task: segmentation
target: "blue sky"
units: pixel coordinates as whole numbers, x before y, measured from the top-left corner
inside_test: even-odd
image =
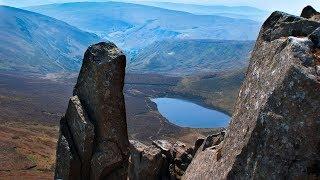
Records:
[[[165,1],[181,3],[187,3],[207,5],[217,5],[238,6],[251,6],[270,11],[279,10],[295,14],[299,14],[302,8],[307,5],[313,5],[315,8],[320,10],[320,0],[113,0],[116,1],[122,1],[126,2],[139,1],[149,1],[156,2]],[[91,1],[107,1],[105,0],[0,0],[0,4],[18,7],[37,5],[44,4],[57,3],[68,2]]]

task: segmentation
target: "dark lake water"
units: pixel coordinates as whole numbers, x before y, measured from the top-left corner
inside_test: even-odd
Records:
[[[211,109],[206,108],[188,101],[172,98],[156,98],[151,100],[156,103],[159,111],[162,115],[172,123],[182,127],[201,128],[207,128],[224,127],[228,126],[230,120],[229,116],[221,112]]]

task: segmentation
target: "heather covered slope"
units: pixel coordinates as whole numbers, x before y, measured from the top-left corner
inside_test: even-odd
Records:
[[[31,73],[39,73],[44,74],[53,72],[68,71],[77,71],[80,67],[82,57],[82,53],[88,45],[100,40],[96,35],[82,31],[64,22],[39,14],[23,10],[5,6],[0,6],[0,70],[17,71]]]

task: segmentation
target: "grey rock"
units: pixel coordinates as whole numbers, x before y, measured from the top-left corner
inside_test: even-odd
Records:
[[[320,119],[320,93],[320,82],[315,66],[319,63],[319,59],[314,56],[316,45],[307,37],[320,26],[317,22],[278,12],[274,12],[263,25],[251,58],[249,67],[246,74],[246,78],[240,90],[233,116],[224,141],[213,148],[208,148],[195,157],[185,173],[184,179],[306,179],[312,177],[320,177]]]
[[[153,145],[149,146],[147,146],[137,141],[130,140],[131,146],[131,153],[129,171],[129,179],[136,180],[148,180],[165,179],[166,172],[162,172],[165,170],[166,162],[165,158],[162,154],[160,149]]]
[[[172,166],[171,173],[174,173],[175,179],[181,179],[181,177],[184,173],[193,158],[193,148],[187,147],[183,142],[177,141],[177,142],[173,144],[172,148],[170,149],[171,155],[174,161],[171,163],[173,164]]]
[[[61,128],[57,151],[57,164],[55,177],[65,179],[90,179],[94,180],[107,179],[127,179],[129,151],[125,106],[123,91],[126,59],[123,53],[112,43],[103,42],[90,46],[84,56],[83,64],[74,91],[74,96],[70,98],[69,104],[65,116],[61,121],[60,128]]]
[[[200,138],[196,140],[194,147],[194,155],[202,145],[204,143],[205,139],[204,138]]]
[[[94,146],[91,164],[91,179],[102,179],[114,177],[114,174],[124,176],[127,169],[129,154],[129,145],[127,129],[125,106],[123,91],[125,71],[126,62],[126,58],[122,51],[116,47],[113,43],[107,42],[109,43],[102,42],[89,47],[85,54],[81,70],[73,94],[78,96],[83,106],[87,113],[90,120],[94,126],[95,131]],[[127,177],[117,177],[117,179],[124,179]]]
[[[154,145],[161,149],[161,150],[165,152],[169,152],[173,145],[168,141],[166,140],[155,140],[154,142],[153,140],[153,145]]]

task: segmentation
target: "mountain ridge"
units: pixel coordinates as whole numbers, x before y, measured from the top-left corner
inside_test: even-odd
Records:
[[[77,3],[67,3],[28,7],[25,9],[51,16],[84,30],[95,33],[105,38],[118,44],[121,48],[126,50],[131,49],[137,49],[142,48],[156,41],[168,39],[197,39],[201,38],[208,39],[250,40],[256,39],[260,23],[246,19],[236,19],[227,17],[210,15],[197,15],[187,12],[170,10],[156,7],[149,6],[130,3],[114,2],[79,2]]]
[[[236,6],[214,5],[208,5],[192,4],[184,3],[162,2],[158,2],[142,1],[141,4],[142,4],[163,8],[173,10],[188,12],[193,14],[202,15],[219,15],[227,17],[235,18],[240,19],[249,19],[257,21],[264,21],[270,13],[267,11],[257,8],[249,6]]]
[[[0,38],[3,43],[0,44],[0,67],[2,70],[15,71],[15,70],[32,73],[38,73],[43,74],[61,71],[77,71],[80,66],[81,58],[81,52],[90,44],[94,42],[99,41],[99,37],[91,33],[86,32],[59,20],[33,12],[12,7],[6,6],[0,6],[0,12],[2,16],[0,20]]]

